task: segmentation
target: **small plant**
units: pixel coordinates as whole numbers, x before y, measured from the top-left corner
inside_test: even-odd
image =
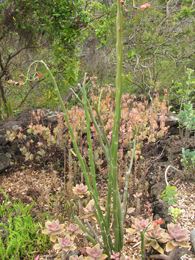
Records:
[[[50,236],[50,241],[55,242],[56,242],[57,238],[57,236],[58,236],[64,232],[64,225],[59,223],[58,219],[53,221],[47,221],[45,224],[45,228],[42,232],[42,233]]]
[[[195,86],[195,77],[194,70],[187,68],[186,73],[185,79],[185,83],[177,82],[175,82],[173,87],[171,89],[171,99],[177,101],[177,105],[179,100],[179,104],[184,104],[189,102],[194,103],[194,99],[195,95],[194,96]]]
[[[177,202],[177,187],[175,186],[169,185],[168,184],[163,192],[162,191],[161,197],[163,200],[164,201],[170,206],[175,205]]]
[[[173,206],[169,207],[168,212],[172,218],[173,222],[176,223],[181,215],[182,213],[181,209],[176,207],[171,207]]]
[[[191,173],[195,173],[195,150],[184,149],[183,147],[182,151],[182,155],[181,162],[184,167],[186,170],[186,171]]]
[[[98,244],[93,247],[92,248],[88,247],[86,249],[87,254],[91,257],[91,259],[103,260],[107,258],[107,255],[103,254],[103,251]]]
[[[185,88],[182,83],[177,83],[177,85],[175,89],[174,88],[174,93],[176,93],[177,97],[177,103],[179,100],[180,105],[180,109],[178,115],[179,126],[179,130],[181,138],[185,141],[184,137],[185,138],[188,138],[194,133],[195,129],[195,110],[193,106],[194,96],[194,89],[195,83],[194,70],[188,68],[186,72],[187,76],[187,78],[185,84]]]
[[[181,215],[182,214],[181,209],[174,206],[175,205],[177,204],[177,187],[173,186],[168,184],[163,192],[162,191],[161,197],[163,200],[164,201],[168,204],[169,208],[168,207],[168,212],[172,219],[174,223],[176,223],[178,219]]]
[[[5,260],[10,259],[8,260],[31,259],[38,253],[45,252],[49,247],[48,238],[42,235],[40,231],[40,224],[32,218],[31,213],[32,205],[26,205],[21,202],[11,202],[5,194],[1,192],[0,196],[3,198],[0,207],[0,259]]]
[[[41,232],[44,234],[48,235],[50,239],[50,240],[53,244],[53,248],[58,255],[63,255],[67,256],[71,252],[77,252],[79,247],[79,242],[83,237],[85,235],[78,225],[70,223],[62,224],[60,224],[58,220],[54,220],[52,221],[47,221],[45,224],[45,229]],[[85,249],[86,253],[89,256],[85,257],[82,254],[79,258],[77,255],[70,257],[70,259],[94,259],[103,260],[107,258],[107,255],[103,254],[103,248],[101,248],[99,244],[96,244],[92,247],[87,246]]]
[[[145,219],[133,219],[134,225],[133,223],[132,227],[134,231],[140,234],[141,246],[141,252],[142,260],[145,260],[145,250],[153,248],[156,251],[161,254],[168,253],[174,249],[174,248],[179,247],[189,248],[189,244],[188,242],[189,238],[187,230],[182,228],[181,227],[180,225],[171,223],[167,225],[167,230],[164,229],[159,226],[165,222],[161,219],[159,219],[152,221]],[[131,234],[133,232],[131,228],[130,230]]]
[[[171,223],[167,225],[167,227],[168,233],[170,237],[170,241],[166,244],[166,251],[169,252],[173,250],[175,248],[179,246],[180,247],[189,247],[188,240],[189,240],[189,236],[187,230],[182,228],[181,227],[179,224],[175,224]]]
[[[150,226],[150,224],[149,220],[143,219],[134,219],[134,223],[132,227],[136,229],[135,230],[140,232],[141,248],[141,259],[144,260],[145,258],[145,235],[149,226]]]
[[[195,110],[191,102],[186,103],[182,104],[181,109],[178,115],[180,125],[180,129],[181,128],[186,131],[186,136],[188,133],[188,136],[191,132],[195,131]]]

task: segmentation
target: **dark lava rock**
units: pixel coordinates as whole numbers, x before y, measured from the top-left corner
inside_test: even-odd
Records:
[[[10,159],[5,154],[1,153],[0,154],[0,172],[1,172],[7,169],[10,165]]]
[[[32,121],[34,124],[41,123],[46,126],[55,127],[56,124],[57,126],[58,120],[58,112],[54,111],[46,110],[47,109],[43,110],[25,111],[15,118],[11,118],[5,121],[1,121],[0,124],[0,172],[2,172],[12,165],[12,166],[18,163],[19,165],[22,164],[24,159],[21,153],[18,141],[12,141],[12,142],[6,139],[6,133],[8,130],[17,132],[21,129],[27,129],[28,126]],[[39,123],[36,118],[32,116],[32,113],[37,113],[41,114],[41,118]]]
[[[155,184],[151,186],[150,194],[153,199],[156,200],[154,199],[159,199],[161,195],[161,194],[165,188],[166,186],[165,182],[162,181],[162,182],[155,183]]]
[[[164,219],[166,223],[167,223],[171,222],[171,218],[168,214],[168,205],[163,201],[161,200],[157,200],[153,202],[153,207],[154,219],[156,219],[160,218]]]
[[[6,144],[6,141],[5,136],[0,134],[0,146],[2,146]]]

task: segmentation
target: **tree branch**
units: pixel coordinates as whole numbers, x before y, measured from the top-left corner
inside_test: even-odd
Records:
[[[20,103],[16,108],[17,109],[21,108],[21,107],[25,102],[33,89],[36,87],[37,87],[38,84],[44,80],[45,79],[40,79],[40,80],[36,82],[33,84],[32,85],[28,91],[23,99]]]

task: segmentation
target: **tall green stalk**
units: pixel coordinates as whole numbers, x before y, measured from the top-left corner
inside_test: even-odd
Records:
[[[145,234],[146,230],[144,230],[140,232],[141,244],[141,260],[145,260]]]
[[[113,180],[112,187],[113,199],[113,213],[114,223],[115,245],[115,250],[120,251],[123,246],[123,231],[122,210],[121,201],[119,189],[118,184],[118,154],[119,132],[120,128],[121,110],[122,83],[122,58],[123,54],[122,23],[123,18],[122,9],[122,5],[120,0],[117,0],[117,7],[116,30],[117,39],[116,44],[116,56],[117,60],[116,77],[116,88],[115,103],[114,124],[112,133],[111,152],[111,158],[110,173],[112,177],[112,182]]]
[[[92,183],[94,194],[94,199],[96,210],[96,217],[98,221],[101,231],[103,241],[108,254],[112,251],[113,248],[111,239],[110,234],[107,229],[106,223],[99,204],[99,196],[97,186],[96,175],[95,162],[92,144],[91,133],[91,119],[88,104],[87,94],[86,93],[85,84],[82,85],[84,85],[82,90],[83,96],[83,101],[85,113],[87,132],[88,154],[89,154],[90,174],[90,178],[92,179]]]

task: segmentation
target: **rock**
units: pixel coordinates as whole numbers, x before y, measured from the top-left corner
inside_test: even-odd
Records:
[[[195,228],[191,231],[190,235],[190,239],[194,253],[195,251]]]
[[[160,199],[161,194],[165,188],[166,186],[165,182],[158,182],[151,186],[151,189],[150,194],[152,198],[156,199]]]
[[[168,214],[168,206],[164,201],[160,200],[157,200],[153,202],[153,208],[154,218],[156,219],[160,218],[164,219],[165,223],[169,223],[171,222],[171,218]]]
[[[10,166],[10,160],[5,154],[1,153],[0,153],[0,172],[4,171],[6,169]]]
[[[0,146],[3,145],[7,144],[6,143],[6,141],[5,136],[0,134]]]
[[[29,124],[32,123],[36,124],[39,123],[43,124],[44,126],[48,126],[52,128],[56,126],[58,122],[58,112],[44,109],[42,110],[38,110],[32,111],[28,110],[23,112],[15,118],[11,118],[5,121],[0,121],[0,172],[2,172],[8,168],[8,167],[12,166],[17,163],[20,164],[24,161],[24,157],[21,153],[20,148],[20,140],[15,139],[17,140],[12,141],[6,140],[6,131],[15,131],[16,133],[20,131],[20,129],[27,129]],[[33,112],[34,116],[31,116]],[[38,117],[35,115],[39,115]]]

